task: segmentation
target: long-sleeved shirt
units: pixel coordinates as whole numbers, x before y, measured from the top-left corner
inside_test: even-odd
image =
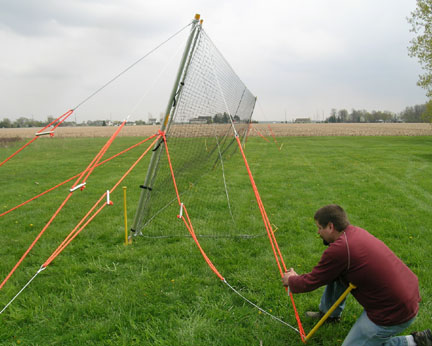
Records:
[[[289,281],[289,286],[292,293],[300,293],[312,291],[319,287],[330,283],[340,277],[346,283],[350,282],[358,287],[350,292],[364,308],[370,320],[379,325],[386,326],[398,325],[411,319],[417,314],[420,298],[417,277],[384,243],[365,230],[355,226],[349,225],[343,232],[323,253],[319,262],[310,273],[297,276],[290,276]]]

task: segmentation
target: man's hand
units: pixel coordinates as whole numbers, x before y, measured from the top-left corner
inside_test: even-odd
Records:
[[[284,286],[287,287],[289,286],[289,279],[291,276],[295,276],[299,275],[293,270],[295,269],[291,268],[289,270],[284,273],[282,280]]]

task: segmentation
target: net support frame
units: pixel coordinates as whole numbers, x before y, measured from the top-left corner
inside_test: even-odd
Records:
[[[173,117],[173,110],[176,104],[176,100],[175,98],[181,90],[182,86],[193,51],[201,26],[199,23],[200,14],[196,14],[192,22],[192,26],[178,70],[177,75],[168,102],[165,113],[164,120],[161,125],[159,133],[166,132],[169,127],[170,121]],[[164,141],[160,139],[155,145],[152,154],[143,186],[144,187],[141,191],[137,209],[131,229],[132,235],[136,236],[141,234],[141,221],[151,198],[152,185],[156,176],[161,154],[162,152],[161,147]]]

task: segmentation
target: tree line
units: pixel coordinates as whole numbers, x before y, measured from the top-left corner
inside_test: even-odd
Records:
[[[388,122],[406,122],[411,123],[430,122],[431,118],[429,114],[431,113],[427,104],[423,104],[407,107],[403,111],[398,114],[387,111],[374,111],[358,110],[352,109],[351,113],[344,109],[339,110],[335,109],[332,109],[329,117],[325,119],[325,122],[334,123],[346,122],[351,123],[358,123],[362,122],[365,123]]]
[[[46,121],[41,121],[28,118],[24,117],[21,117],[13,121],[8,118],[4,118],[3,120],[0,120],[0,128],[26,128],[33,127],[40,128],[44,127],[52,122],[56,118],[48,117]],[[77,123],[74,121],[64,121],[60,126],[66,127],[85,126],[118,126],[123,122],[121,121],[95,120],[89,120],[81,123]],[[136,125],[146,125],[146,121],[138,120],[133,123]]]
[[[329,117],[325,119],[325,122],[332,123],[339,123],[343,122],[356,123],[362,122],[365,123],[388,122],[408,122],[412,123],[427,122],[432,122],[432,104],[427,104],[417,105],[410,107],[406,107],[405,110],[398,114],[387,111],[374,111],[370,112],[365,110],[358,110],[352,109],[350,113],[345,109],[338,110],[332,109]],[[46,121],[41,121],[23,117],[21,117],[13,121],[7,118],[0,120],[0,128],[24,128],[33,127],[40,128],[44,127],[53,121],[54,117],[48,117]],[[94,120],[89,120],[78,124],[74,121],[65,121],[60,126],[113,126],[120,125],[122,121]],[[218,113],[207,122],[210,123],[225,123],[229,122],[229,117],[227,113]],[[136,125],[146,125],[146,121],[138,120],[133,123]],[[239,116],[235,116],[233,121],[240,122]]]
[[[35,127],[40,128],[44,127],[52,122],[55,118],[49,116],[46,121],[42,121],[31,119],[25,117],[21,117],[13,121],[7,118],[0,120],[0,128],[24,128]],[[119,121],[97,120],[89,120],[81,123],[77,123],[74,121],[65,121],[59,126],[67,126],[71,127],[80,126],[118,126],[123,122]],[[213,118],[208,119],[207,123],[228,123],[230,122],[228,113],[224,112],[223,114],[221,113],[216,114]],[[147,123],[142,120],[137,120],[132,123],[135,125],[146,125]],[[237,115],[232,118],[236,122],[240,122],[240,119]],[[129,126],[129,123],[125,124]]]

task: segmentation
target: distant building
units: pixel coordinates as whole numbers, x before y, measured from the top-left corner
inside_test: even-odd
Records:
[[[311,123],[311,119],[309,118],[296,118],[294,122],[297,123]]]
[[[151,125],[156,125],[157,121],[157,119],[155,118],[150,118],[149,116],[148,121],[148,123]]]
[[[211,122],[212,117],[210,116],[199,116],[196,118],[190,119],[189,123],[190,122],[192,124],[206,124]]]

